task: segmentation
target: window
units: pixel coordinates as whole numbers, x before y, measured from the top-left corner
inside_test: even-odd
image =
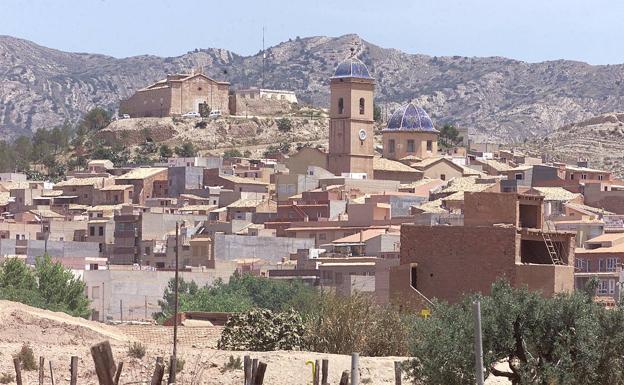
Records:
[[[343,98],[339,98],[338,101],[338,114],[343,114],[344,110],[344,100]]]
[[[95,226],[91,226],[89,232],[90,230],[90,236],[95,236]]]
[[[572,172],[570,175],[570,180],[574,180],[574,175]]]
[[[319,240],[326,240],[326,234],[324,233],[320,233],[319,236]]]
[[[433,148],[433,144],[432,140],[427,140],[427,151],[431,152]]]
[[[578,271],[583,272],[588,272],[588,261],[580,258],[576,258],[575,261],[575,267]]]
[[[100,287],[98,286],[93,286],[92,289],[92,299],[98,299],[100,296]]]
[[[607,258],[606,261],[606,271],[612,272],[616,271],[616,266],[618,265],[619,261],[619,259],[617,258]]]
[[[395,151],[395,141],[394,139],[390,139],[388,142],[388,152],[390,153],[394,153]]]
[[[599,282],[597,291],[598,293],[603,295],[610,294],[614,294],[615,292],[615,280],[613,279],[601,279]]]
[[[365,112],[365,100],[364,98],[360,98],[359,101],[359,112],[362,116]]]
[[[104,251],[104,245],[101,243],[98,244],[99,248],[99,251],[100,253]]]
[[[98,227],[98,232],[99,236],[103,236],[104,234],[104,228],[105,227],[102,226]]]
[[[156,268],[164,268],[165,266],[164,262],[156,262]]]
[[[586,180],[587,178],[587,174],[582,174],[581,177],[581,179]]]
[[[523,180],[524,176],[522,173],[516,173],[515,176],[515,180]]]
[[[150,255],[150,247],[145,247],[145,255]]]
[[[414,140],[408,140],[407,143],[407,152],[410,153],[411,153],[415,152],[415,144]]]
[[[440,174],[440,179],[443,181],[447,180],[446,179],[446,175],[444,174]]]
[[[417,289],[417,267],[415,266],[411,266],[410,271],[410,284],[412,288]]]
[[[598,176],[598,180],[603,180],[604,176],[600,174]]]

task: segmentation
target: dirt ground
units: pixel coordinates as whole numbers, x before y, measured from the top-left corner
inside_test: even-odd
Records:
[[[70,356],[79,356],[79,385],[98,384],[89,347],[104,340],[110,340],[116,362],[123,361],[124,367],[119,384],[148,384],[157,356],[168,357],[171,353],[171,328],[149,325],[132,325],[114,326],[72,317],[65,314],[46,311],[7,301],[0,301],[0,373],[14,373],[12,356],[19,351],[23,343],[30,344],[37,359],[42,356],[52,362],[56,384],[68,384]],[[268,364],[264,383],[268,385],[302,385],[311,383],[311,368],[305,361],[329,358],[329,379],[331,384],[338,384],[341,371],[350,369],[350,356],[306,352],[277,351],[273,352],[235,352],[216,350],[216,344],[221,328],[181,328],[179,343],[179,355],[184,361],[184,368],[178,377],[178,384],[201,384],[242,385],[243,372],[239,369],[227,370],[224,365],[231,358],[242,358],[246,353]],[[360,361],[360,376],[362,384],[394,384],[394,361],[406,359],[398,357],[382,357],[378,358],[362,357]],[[140,359],[133,358],[128,355],[128,347],[131,341],[142,341],[147,349],[145,358]],[[37,384],[37,371],[23,371],[24,384]],[[44,384],[52,384],[48,368]]]

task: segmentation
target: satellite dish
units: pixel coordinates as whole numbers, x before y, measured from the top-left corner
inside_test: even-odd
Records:
[[[367,138],[367,134],[365,130],[364,129],[360,129],[358,135],[360,140],[363,141]]]

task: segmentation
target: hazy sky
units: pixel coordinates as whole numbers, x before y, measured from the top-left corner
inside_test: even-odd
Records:
[[[262,25],[266,26],[266,45],[270,46],[297,36],[358,34],[369,42],[385,47],[397,48],[407,52],[434,55],[489,56],[503,56],[535,62],[562,58],[580,60],[595,64],[624,63],[624,0],[380,0],[284,0],[0,0],[0,33],[32,40],[42,45],[68,51],[101,53],[119,57],[146,54],[177,56],[195,48],[219,47],[246,55],[258,52],[262,46]]]

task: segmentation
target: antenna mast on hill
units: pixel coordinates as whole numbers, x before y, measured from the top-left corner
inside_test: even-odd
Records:
[[[263,25],[262,30],[262,70],[261,87],[264,88],[265,74],[265,62],[266,58],[265,45],[265,28]]]

